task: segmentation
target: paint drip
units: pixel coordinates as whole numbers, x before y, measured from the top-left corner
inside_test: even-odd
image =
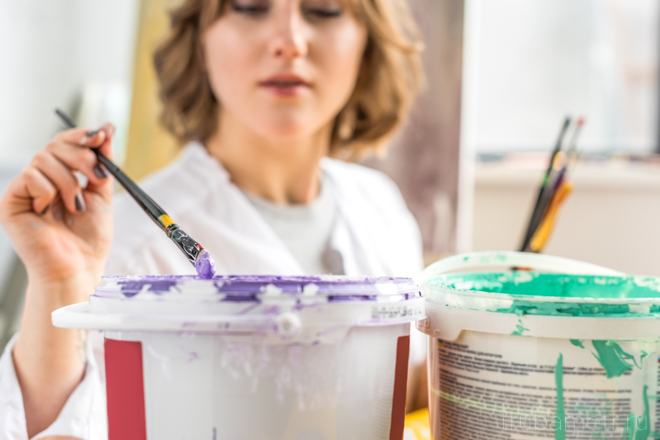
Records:
[[[554,371],[555,375],[556,399],[556,411],[555,440],[565,440],[566,436],[566,420],[563,383],[563,354],[560,353],[557,360]]]
[[[632,370],[633,366],[638,368],[642,368],[636,361],[635,356],[623,350],[617,342],[609,340],[604,341],[600,340],[593,340],[592,344],[596,352],[594,355],[605,371],[607,377],[610,378],[618,377]]]
[[[655,433],[651,432],[651,425],[650,408],[648,392],[648,385],[644,385],[643,390],[643,414],[638,417],[633,413],[629,414],[627,430],[628,434],[628,439],[635,440],[646,440],[652,438],[660,438],[660,432]]]

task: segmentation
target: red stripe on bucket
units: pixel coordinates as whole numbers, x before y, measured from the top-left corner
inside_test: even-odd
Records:
[[[403,438],[406,396],[410,338],[409,336],[400,336],[397,341],[396,360],[392,407],[390,430],[390,440],[400,440]]]
[[[104,343],[105,359],[108,429],[108,440],[146,440],[146,433],[145,402],[144,395],[142,353],[141,342],[113,340],[106,337]]]

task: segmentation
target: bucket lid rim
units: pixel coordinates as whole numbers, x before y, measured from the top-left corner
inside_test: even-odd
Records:
[[[631,298],[627,297],[617,298],[575,297],[534,295],[514,294],[498,292],[492,292],[464,289],[451,289],[444,287],[434,286],[433,289],[441,289],[445,293],[458,296],[469,296],[475,299],[483,299],[487,301],[518,300],[529,302],[548,303],[568,303],[575,304],[579,303],[588,304],[654,304],[656,303],[660,305],[660,297],[653,297]],[[436,295],[424,295],[425,299],[431,301],[437,301]]]
[[[429,300],[433,300],[435,295],[428,295],[428,289],[442,290],[444,294],[449,294],[459,296],[469,296],[475,299],[482,299],[488,301],[517,300],[542,303],[552,303],[615,304],[660,304],[660,279],[655,277],[630,275],[567,274],[560,274],[549,272],[532,271],[523,273],[535,276],[543,276],[547,275],[555,277],[577,278],[630,281],[635,283],[653,280],[657,284],[658,294],[654,296],[631,296],[613,297],[581,296],[564,296],[529,294],[501,292],[492,292],[482,289],[474,289],[451,287],[436,280],[488,274],[492,276],[511,275],[513,271],[496,271],[482,273],[474,272],[457,272],[437,275],[423,284],[422,289],[425,293],[425,297]],[[637,284],[640,288],[645,286],[642,284]]]
[[[358,277],[327,275],[318,276],[244,275],[220,275],[210,279],[202,279],[192,275],[144,275],[142,276],[104,276],[92,296],[98,298],[132,298],[146,292],[165,297],[170,293],[184,294],[192,299],[194,298],[214,296],[227,301],[258,301],[263,296],[292,298],[301,297],[318,297],[337,300],[372,301],[385,297],[392,299],[396,298],[409,299],[421,296],[420,289],[411,277]]]

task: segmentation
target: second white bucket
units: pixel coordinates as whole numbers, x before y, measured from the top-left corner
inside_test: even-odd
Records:
[[[647,440],[660,438],[660,279],[645,277],[630,277],[592,265],[543,255],[499,252],[470,254],[452,257],[430,266],[424,274],[422,290],[426,300],[427,320],[420,322],[419,327],[430,336],[429,354],[430,414],[433,438],[450,440],[615,439]],[[534,270],[512,270],[515,266]]]

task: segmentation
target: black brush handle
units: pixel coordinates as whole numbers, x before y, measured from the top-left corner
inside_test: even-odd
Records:
[[[169,217],[165,211],[113,162],[100,152],[98,148],[91,148],[98,160],[110,174],[114,176],[115,178],[137,203],[147,214],[167,235],[185,255],[194,266],[200,254],[204,249],[202,245],[192,238],[176,224]],[[69,128],[76,128],[76,125],[72,119],[61,110],[56,109],[55,112]]]
[[[167,228],[160,220],[161,216],[168,214],[149,196],[129,177],[113,162],[99,151],[98,148],[91,148],[98,160],[107,170],[122,186],[133,198],[138,204],[160,228],[169,234]],[[68,115],[59,109],[54,111],[69,128],[76,128],[76,125]]]
[[[160,219],[162,215],[167,215],[165,211],[114,163],[97,149],[91,149],[96,155],[98,160],[107,170],[122,186],[158,226],[166,232],[168,232],[167,229]]]

